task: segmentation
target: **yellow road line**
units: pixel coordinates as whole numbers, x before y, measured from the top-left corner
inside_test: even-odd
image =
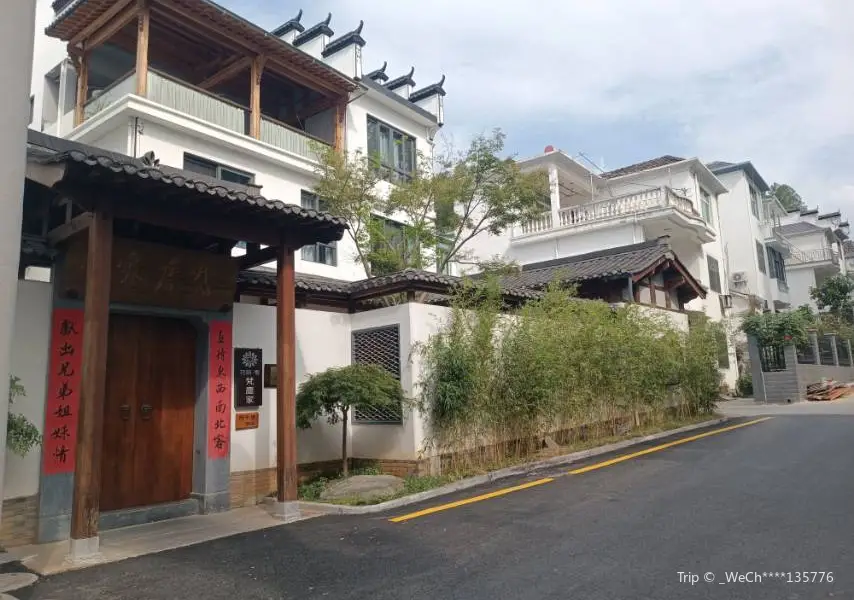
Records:
[[[765,417],[747,422],[734,425],[692,436],[629,454],[621,456],[595,464],[569,471],[570,475],[578,475],[609,466],[676,446],[711,436],[756,424],[769,420],[774,417]]]
[[[399,523],[451,509],[502,496],[552,482],[555,478],[545,478],[515,486],[501,489],[481,495],[413,512],[389,519],[392,523]],[[767,421],[774,417],[765,417],[692,436],[605,461],[570,471],[569,474],[576,475],[602,468],[638,457],[703,438]]]
[[[545,484],[553,481],[553,478],[545,478],[512,487],[502,489],[478,496],[433,507],[389,519],[391,522],[398,523],[450,509],[505,495]]]

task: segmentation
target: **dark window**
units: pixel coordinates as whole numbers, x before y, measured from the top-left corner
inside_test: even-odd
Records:
[[[707,260],[709,276],[709,285],[711,290],[718,293],[722,291],[721,285],[719,265],[718,261],[713,256],[707,256]]]
[[[748,184],[750,193],[750,201],[751,211],[754,216],[758,219],[760,219],[760,200],[759,193],[753,185]]]
[[[756,241],[755,243],[756,245],[757,261],[759,270],[764,274],[767,273],[764,246],[760,242]]]
[[[769,275],[772,279],[777,279],[784,283],[786,282],[785,260],[780,252],[768,246],[767,251]]]
[[[337,266],[337,242],[331,242],[329,243],[316,243],[311,245],[303,246],[301,250],[301,255],[302,259],[310,262],[320,263],[332,266]],[[302,189],[301,194],[301,205],[303,208],[321,211],[327,210],[326,203],[315,194]]]
[[[244,185],[250,185],[254,183],[254,175],[250,173],[185,153],[184,158],[184,170],[229,182]]]
[[[410,179],[415,170],[416,162],[416,146],[414,138],[368,115],[367,121],[368,135],[368,156],[376,162],[384,177],[392,182]]]
[[[411,235],[407,235],[407,225],[383,217],[373,216],[372,227],[373,231],[371,249],[372,253],[370,258],[372,275],[377,276],[386,275],[400,271],[413,263],[410,256],[417,256],[418,250],[409,246],[414,243]]]
[[[377,328],[354,331],[352,335],[352,363],[357,364],[371,364],[376,365],[386,370],[399,380],[401,376],[400,339],[399,325],[394,325]],[[353,421],[359,423],[398,424],[402,423],[402,406],[388,407],[358,406],[353,409]]]

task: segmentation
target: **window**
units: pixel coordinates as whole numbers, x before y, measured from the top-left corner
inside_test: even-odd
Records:
[[[370,116],[367,118],[368,138],[368,155],[378,163],[378,167],[386,178],[392,182],[410,179],[415,169],[416,151],[414,138]]]
[[[329,243],[316,243],[311,245],[303,246],[301,250],[301,256],[303,260],[333,266],[337,266],[337,242],[331,242]],[[327,210],[326,203],[315,194],[305,190],[301,190],[301,205],[303,208],[321,211]]]
[[[441,271],[439,269],[439,264],[443,259],[451,250],[451,240],[440,238],[437,243],[436,256],[436,268],[437,272],[447,275],[451,275],[451,262],[447,263]]]
[[[358,330],[352,332],[352,364],[371,364],[382,368],[400,381],[401,375],[401,350],[399,325],[393,325],[369,329]],[[403,409],[401,405],[396,406],[380,407],[362,405],[354,408],[353,413],[353,421],[362,424],[402,424]]]
[[[764,247],[759,241],[755,241],[756,246],[757,260],[759,271],[764,274],[767,273]]]
[[[254,182],[254,175],[250,173],[246,172],[195,156],[185,153],[184,158],[184,169],[191,172],[203,175],[224,181],[244,185],[252,185]]]
[[[712,206],[711,197],[709,193],[702,189],[700,190],[701,198],[701,210],[702,216],[705,222],[710,225],[713,225],[712,214]]]
[[[377,276],[386,275],[400,271],[408,266],[412,266],[412,257],[418,257],[417,250],[409,248],[415,242],[407,234],[406,225],[380,216],[373,216],[371,226],[371,252],[370,259],[372,275]]]
[[[777,279],[784,283],[786,283],[785,261],[781,253],[771,247],[767,248],[767,252],[769,275],[773,279]]]
[[[749,184],[750,200],[751,211],[754,216],[758,219],[762,218],[760,214],[761,204],[759,194],[755,187]]]
[[[722,291],[721,285],[719,265],[718,260],[711,256],[707,256],[707,261],[709,276],[709,286],[712,291],[719,293]]]

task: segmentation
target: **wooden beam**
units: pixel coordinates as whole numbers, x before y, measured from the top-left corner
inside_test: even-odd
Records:
[[[179,23],[184,27],[225,47],[230,48],[236,52],[263,55],[269,50],[241,36],[230,36],[217,32],[210,23],[187,11],[181,11],[158,1],[152,9],[168,20]],[[288,79],[315,90],[329,96],[340,94],[340,88],[314,76],[300,68],[292,66],[284,60],[280,60],[274,56],[269,56],[271,70],[275,70]]]
[[[78,216],[48,232],[46,237],[48,242],[51,246],[55,246],[80,232],[89,228],[93,220],[93,213],[87,212]]]
[[[150,7],[147,0],[138,0],[138,17],[136,59],[136,95],[143,97],[147,97],[147,89],[149,58],[150,28]]]
[[[278,247],[270,246],[262,250],[252,251],[248,251],[247,254],[237,259],[241,270],[248,269],[276,260],[278,256]]]
[[[269,245],[277,245],[280,240],[279,231],[272,225],[267,229],[260,228],[257,223],[242,221],[233,217],[205,215],[188,210],[177,210],[142,204],[132,201],[114,204],[110,209],[116,218],[128,219],[181,231],[198,233],[230,240],[241,240]]]
[[[234,60],[217,72],[200,83],[198,87],[205,90],[209,90],[219,84],[229,80],[250,66],[254,60],[251,57],[245,56]]]
[[[74,47],[86,40],[105,25],[110,22],[135,0],[116,0],[113,5],[91,23],[83,29],[69,41],[69,46]]]
[[[78,69],[77,92],[74,119],[74,123],[75,127],[83,123],[85,116],[84,109],[88,93],[88,66],[89,56],[88,51],[85,51],[78,61]]]
[[[346,126],[347,104],[348,98],[343,98],[335,105],[335,120],[334,143],[334,149],[340,153],[345,151],[346,147]]]
[[[135,19],[139,13],[139,5],[136,3],[130,3],[110,21],[89,36],[84,42],[86,51],[90,51],[110,40],[120,31]]]
[[[250,129],[249,136],[260,140],[261,132],[261,82],[266,61],[265,57],[260,55],[253,57],[251,66],[250,89]]]
[[[78,439],[76,451],[76,469],[74,477],[71,525],[71,537],[73,541],[97,537],[100,514],[101,462],[103,431],[103,418],[106,377],[111,265],[113,238],[113,220],[111,216],[99,211],[95,215],[89,230],[84,310],[84,332],[82,348],[82,373],[78,419]]]
[[[295,360],[296,333],[295,328],[295,292],[294,249],[282,244],[279,249],[277,264],[277,371],[278,375],[277,392],[277,501],[282,502],[294,502],[298,500],[298,486],[295,397],[296,393]]]

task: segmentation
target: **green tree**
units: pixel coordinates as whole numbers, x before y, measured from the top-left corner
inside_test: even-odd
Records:
[[[792,187],[787,184],[774,183],[771,187],[771,194],[776,197],[785,209],[790,211],[806,209],[806,205],[801,197]]]
[[[313,375],[301,385],[296,398],[297,423],[300,428],[310,428],[313,421],[322,416],[326,416],[330,424],[342,423],[342,469],[345,476],[349,474],[347,446],[348,418],[352,408],[360,406],[389,407],[400,406],[404,400],[404,394],[399,381],[384,369],[375,365],[354,364],[340,368],[331,368],[323,372]]]
[[[851,295],[854,290],[854,281],[846,275],[838,274],[823,281],[819,286],[810,288],[810,295],[820,310],[829,312],[836,317],[851,322],[854,318],[854,306]]]
[[[544,199],[548,199],[548,182],[544,172],[523,173],[512,158],[503,158],[505,135],[496,129],[492,134],[477,136],[464,152],[449,151],[429,157],[418,154],[414,171],[408,179],[399,178],[387,188],[383,185],[384,171],[377,158],[357,152],[346,155],[330,149],[319,149],[318,182],[313,190],[324,200],[328,211],[345,219],[350,227],[348,234],[356,246],[356,261],[363,266],[368,278],[407,268],[423,269],[432,264],[441,273],[453,262],[475,262],[469,244],[475,237],[488,233],[496,235],[544,210]]]

